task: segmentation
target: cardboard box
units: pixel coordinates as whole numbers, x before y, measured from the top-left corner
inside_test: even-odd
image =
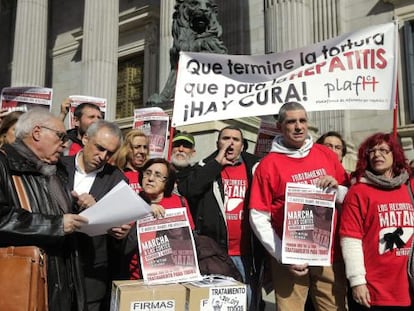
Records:
[[[151,310],[164,311],[181,311],[185,310],[186,300],[186,288],[179,284],[147,285],[141,280],[137,281],[113,281],[111,297],[111,311],[147,311]]]
[[[247,311],[247,292],[246,285],[230,278],[223,277],[205,277],[202,281],[183,283],[183,284],[187,289],[187,303],[188,311],[200,310],[201,311],[221,310],[232,311]]]

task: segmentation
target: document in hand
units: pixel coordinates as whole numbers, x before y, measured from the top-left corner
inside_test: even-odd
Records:
[[[110,228],[119,226],[123,224],[127,224],[148,215],[151,211],[150,207],[125,181],[121,181],[116,186],[94,205],[83,211],[80,215],[86,217],[89,223],[78,230],[89,235],[89,236],[93,236],[105,234]]]

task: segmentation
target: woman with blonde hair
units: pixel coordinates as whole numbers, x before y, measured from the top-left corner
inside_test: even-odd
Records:
[[[128,178],[130,186],[137,192],[139,192],[141,188],[139,184],[139,180],[140,168],[144,165],[147,160],[149,156],[149,138],[140,130],[136,129],[132,129],[125,136],[123,144],[113,158],[113,164],[123,171],[126,177]]]

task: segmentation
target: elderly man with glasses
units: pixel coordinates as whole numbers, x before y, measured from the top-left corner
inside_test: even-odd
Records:
[[[82,275],[75,269],[79,265],[73,232],[88,221],[72,212],[69,194],[64,187],[67,182],[67,174],[59,159],[67,141],[65,130],[63,123],[44,108],[34,108],[20,116],[15,129],[16,140],[12,145],[3,145],[0,155],[0,246],[35,245],[43,249],[46,254],[48,297],[49,310],[77,311],[85,310],[84,292]],[[29,210],[23,209],[24,204],[20,200],[13,181],[17,177],[25,191],[30,205]],[[0,292],[0,303],[9,299]]]

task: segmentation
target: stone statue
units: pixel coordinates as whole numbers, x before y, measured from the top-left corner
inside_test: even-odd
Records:
[[[176,78],[179,56],[180,51],[219,53],[224,54],[228,52],[221,39],[222,28],[217,19],[217,6],[213,0],[176,0],[175,11],[173,15],[172,33],[173,39],[173,45],[170,51],[170,61],[171,69],[166,83],[161,93],[151,95],[147,102],[147,106],[161,106],[168,107],[172,100],[173,100],[176,82]]]

